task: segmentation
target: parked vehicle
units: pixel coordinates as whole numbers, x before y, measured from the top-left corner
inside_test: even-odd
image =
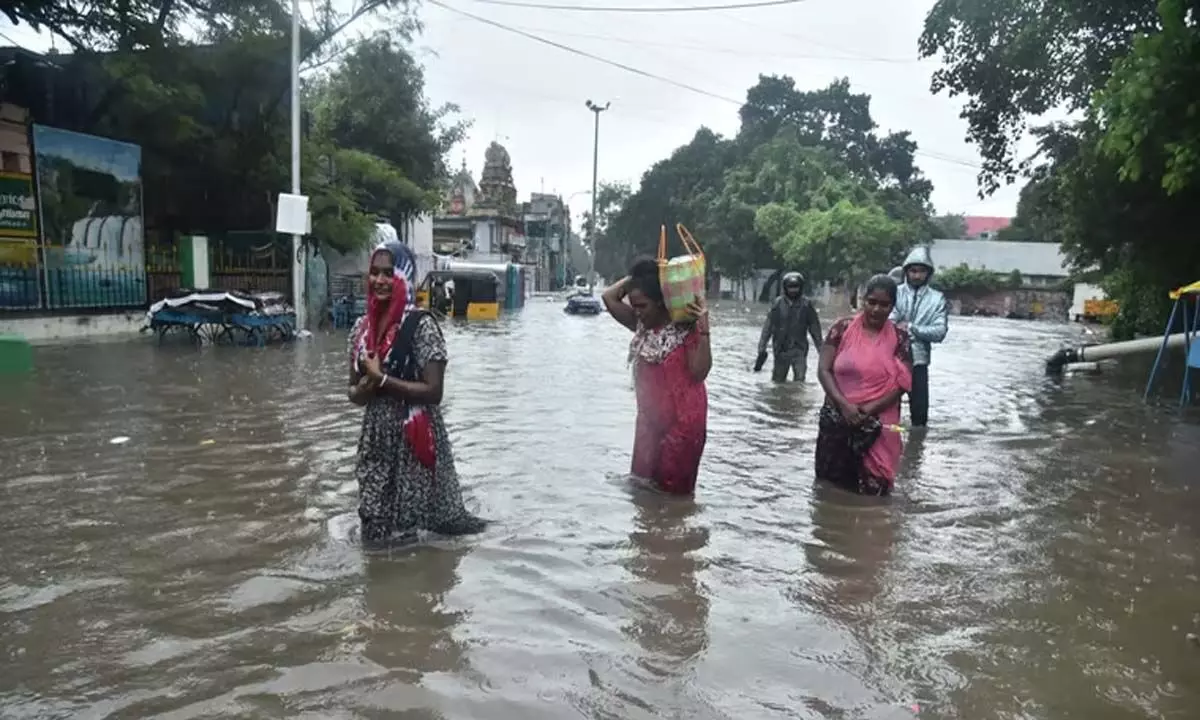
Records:
[[[452,317],[461,317],[470,320],[496,320],[500,315],[500,280],[493,272],[485,270],[464,269],[431,271],[423,279],[416,292],[416,300],[419,307],[436,311]],[[448,289],[444,298],[434,291],[435,284],[440,283]]]

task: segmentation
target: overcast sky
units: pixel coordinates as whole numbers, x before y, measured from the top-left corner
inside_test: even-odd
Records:
[[[414,48],[426,68],[427,92],[434,102],[456,102],[473,124],[468,141],[454,152],[450,163],[457,167],[464,157],[477,180],[487,145],[496,139],[510,150],[518,196],[537,191],[558,192],[568,198],[576,217],[588,206],[592,166],[593,115],[584,105],[586,99],[613,105],[601,116],[599,174],[601,181],[637,182],[648,167],[688,141],[702,124],[729,136],[737,131],[737,105],[760,73],[791,75],[803,89],[817,89],[837,77],[848,76],[855,90],[872,95],[872,115],[883,131],[910,130],[919,146],[918,164],[935,185],[933,199],[937,212],[977,215],[1013,215],[1019,187],[1008,187],[981,201],[975,178],[980,156],[964,139],[967,124],[958,117],[960,102],[929,93],[929,79],[938,61],[918,61],[916,46],[925,15],[935,0],[813,0],[772,8],[692,13],[577,12],[502,6],[487,0],[437,0],[447,6],[709,93],[719,99],[583,57],[428,3],[420,11],[426,29]],[[736,0],[544,0],[550,4],[619,7],[652,7],[727,4]],[[45,50],[50,43],[25,28],[2,27],[4,34],[30,49]]]

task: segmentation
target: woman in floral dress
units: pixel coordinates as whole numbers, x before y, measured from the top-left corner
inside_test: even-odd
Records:
[[[359,512],[365,545],[403,544],[417,539],[419,530],[445,535],[461,535],[483,531],[485,522],[466,511],[458,482],[450,440],[440,411],[447,358],[445,341],[435,318],[415,306],[415,261],[410,249],[397,241],[387,241],[373,251],[367,282],[367,312],[355,325],[350,335],[349,401],[365,407],[355,473],[360,493]]]
[[[690,322],[673,324],[665,304],[656,261],[646,257],[633,263],[628,276],[605,290],[603,300],[611,316],[634,333],[628,357],[633,366],[638,409],[631,472],[637,478],[651,481],[658,490],[675,495],[690,495],[694,493],[700,463],[706,441],[707,397],[705,382],[712,365],[707,308],[702,297],[689,306]]]

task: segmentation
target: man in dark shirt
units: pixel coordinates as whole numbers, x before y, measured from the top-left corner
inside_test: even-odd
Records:
[[[772,380],[776,382],[786,382],[790,371],[796,380],[803,382],[806,378],[809,337],[811,337],[814,348],[819,352],[822,342],[821,326],[817,311],[803,296],[804,278],[799,272],[787,272],[781,280],[783,292],[776,300],[769,311],[761,333],[755,370],[760,371],[767,359],[767,348],[770,343],[774,356]]]

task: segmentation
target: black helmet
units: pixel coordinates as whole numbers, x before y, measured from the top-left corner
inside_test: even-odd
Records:
[[[786,288],[790,286],[794,286],[802,289],[805,282],[804,276],[798,272],[793,271],[783,274],[781,281],[781,288]]]

